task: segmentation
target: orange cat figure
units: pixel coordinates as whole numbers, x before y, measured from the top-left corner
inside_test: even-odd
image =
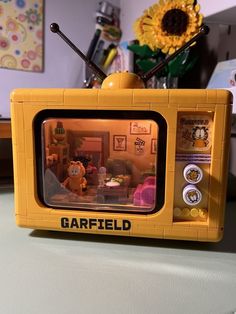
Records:
[[[79,195],[82,195],[82,191],[85,189],[86,189],[87,182],[85,178],[84,177],[85,173],[85,169],[83,165],[80,161],[71,161],[69,166],[68,169],[68,176],[61,185],[68,189],[72,192]]]

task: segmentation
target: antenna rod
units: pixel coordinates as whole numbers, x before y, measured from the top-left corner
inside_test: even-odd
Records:
[[[207,35],[209,32],[209,28],[207,25],[203,25],[200,29],[199,33],[196,35],[186,43],[180,48],[172,54],[167,57],[166,59],[162,60],[162,61],[147,72],[139,77],[141,77],[141,78],[144,82],[145,83],[157,72],[164,68],[167,64],[179,54],[182,52],[201,37],[204,35]]]
[[[97,77],[98,77],[103,81],[107,76],[95,63],[90,60],[75,46],[65,34],[61,32],[58,24],[56,23],[52,23],[50,26],[50,30],[54,33],[56,33],[72,48],[83,60],[94,73]]]

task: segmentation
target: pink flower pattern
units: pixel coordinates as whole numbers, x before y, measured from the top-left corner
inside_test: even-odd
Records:
[[[0,9],[0,67],[18,70],[37,72],[43,72],[43,54],[44,50],[43,43],[43,0],[16,0],[14,1],[5,1],[1,2]]]

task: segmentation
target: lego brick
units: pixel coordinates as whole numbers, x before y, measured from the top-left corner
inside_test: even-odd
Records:
[[[80,106],[85,109],[87,109],[87,106],[95,106],[95,108],[98,104],[99,98],[99,90],[97,89],[66,89],[64,92],[64,106]]]
[[[154,89],[147,90],[146,89],[144,94],[143,90],[138,90],[138,89],[133,91],[133,104],[137,105],[140,104],[146,103],[155,104],[163,104],[167,105],[168,103],[169,95],[169,91],[167,90],[158,90]]]
[[[98,108],[102,108],[106,107],[110,109],[111,109],[118,106],[123,107],[129,109],[133,104],[133,90],[130,89],[124,90],[121,94],[120,90],[111,90],[103,89],[105,90],[100,90],[98,96]]]
[[[207,227],[205,228],[198,228],[198,240],[201,241],[208,241],[208,229]]]
[[[147,225],[142,226],[135,224],[131,231],[131,235],[134,236],[140,236],[140,234],[143,234],[144,237],[159,238],[163,238],[164,236],[164,227],[160,226],[155,227],[153,224],[153,226],[149,226]]]
[[[177,239],[182,240],[187,238],[189,240],[198,240],[197,233],[197,227],[193,228],[181,226],[172,225],[174,226],[171,228],[164,228],[164,238]]]
[[[16,89],[12,92],[10,97],[12,102],[28,102],[33,101],[34,103],[47,101],[45,102],[55,102],[59,103],[63,102],[63,99],[64,89],[59,89],[56,88],[52,89]]]
[[[170,104],[175,103],[179,104],[181,106],[187,107],[187,104],[189,104],[191,108],[195,106],[196,106],[197,103],[205,103],[206,101],[206,92],[204,92],[201,90],[186,90],[185,89],[184,94],[181,89],[177,89],[173,90],[170,90],[169,93],[169,102]]]

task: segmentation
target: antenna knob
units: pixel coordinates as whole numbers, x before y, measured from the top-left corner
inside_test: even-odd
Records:
[[[207,25],[203,24],[200,29],[201,32],[206,35],[210,32],[210,29]]]
[[[56,23],[52,23],[50,26],[50,30],[54,33],[58,33],[60,29],[59,30],[59,25]]]

